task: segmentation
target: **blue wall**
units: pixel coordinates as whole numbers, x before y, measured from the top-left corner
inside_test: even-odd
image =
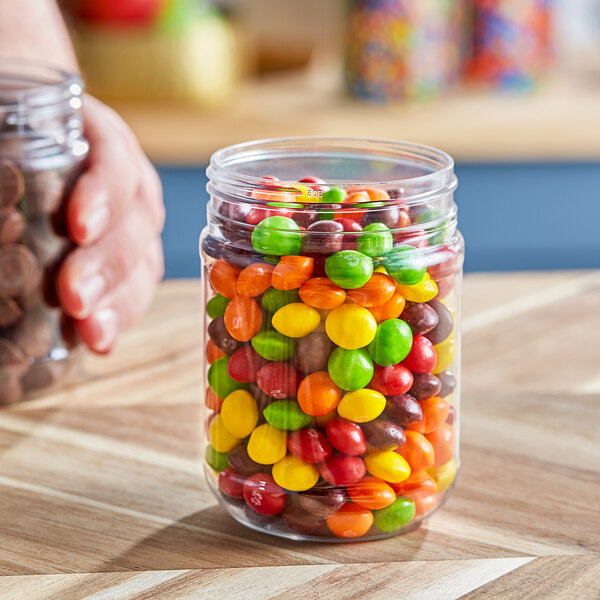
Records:
[[[459,225],[467,244],[465,268],[470,271],[570,268],[600,268],[600,163],[566,164],[463,164],[456,167],[460,185],[455,196],[459,207]],[[194,277],[199,275],[198,242],[199,233],[206,223],[206,180],[203,168],[158,167],[164,188],[167,211],[167,221],[163,237],[165,248],[167,277]]]

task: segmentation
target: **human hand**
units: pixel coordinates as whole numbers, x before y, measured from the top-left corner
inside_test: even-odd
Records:
[[[80,336],[86,345],[95,352],[106,353],[112,349],[120,333],[137,320],[147,309],[164,272],[164,262],[160,234],[164,225],[165,215],[160,181],[156,172],[142,151],[132,131],[115,112],[94,98],[86,95],[83,111],[86,136],[90,143],[89,164],[75,185],[67,205],[66,219],[69,235],[77,245],[66,258],[57,277],[58,294],[65,312],[75,319]]]

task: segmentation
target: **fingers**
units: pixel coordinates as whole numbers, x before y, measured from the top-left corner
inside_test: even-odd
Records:
[[[90,152],[86,170],[76,183],[67,206],[67,225],[70,236],[78,245],[89,245],[97,240],[114,226],[130,208],[131,201],[138,196],[143,201],[152,219],[154,231],[159,232],[164,224],[164,211],[161,188],[158,176],[141,150],[132,132],[115,112],[90,96],[86,96],[84,106],[85,133],[90,143]]]
[[[94,351],[100,353],[107,353],[113,348],[120,333],[138,320],[147,310],[152,300],[157,285],[161,278],[164,270],[162,248],[158,238],[153,244],[146,258],[142,259],[130,273],[128,278],[121,283],[110,293],[103,298],[100,304],[92,314],[86,318],[76,322],[79,333],[83,341]]]

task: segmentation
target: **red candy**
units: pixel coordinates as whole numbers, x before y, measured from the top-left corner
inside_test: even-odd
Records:
[[[257,473],[247,478],[243,486],[243,496],[248,506],[254,511],[263,515],[272,515],[281,511],[285,504],[285,499],[286,493],[273,479],[270,475],[263,473]]]
[[[300,459],[306,462],[313,463],[320,463],[326,461],[331,455],[333,451],[332,447],[329,441],[322,432],[314,428],[305,428],[300,430],[289,432],[287,440],[287,447],[291,454]]]
[[[366,475],[366,468],[362,459],[357,456],[348,456],[340,454],[335,454],[320,466],[320,473],[323,478],[332,485],[341,486],[351,485],[359,482]]]
[[[327,437],[333,446],[342,453],[351,456],[357,456],[366,452],[367,446],[364,434],[360,426],[356,423],[342,419],[336,419],[326,423],[326,431]]]
[[[290,364],[283,362],[273,362],[265,365],[258,370],[256,381],[260,389],[266,394],[271,397],[279,399],[288,398],[295,396],[297,392],[299,384],[302,379],[301,373]]]
[[[220,490],[227,495],[233,498],[240,499],[244,497],[244,477],[232,468],[228,467],[219,473],[218,484]]]
[[[412,371],[418,373],[429,373],[435,368],[437,359],[436,352],[434,346],[429,339],[422,335],[418,335],[413,337],[413,343],[410,351],[402,363],[406,367]]]
[[[231,356],[227,364],[227,371],[230,377],[238,382],[247,383],[256,381],[258,371],[269,362],[262,357],[250,346],[245,346],[235,351]]]
[[[373,377],[368,385],[369,388],[377,391],[386,396],[392,396],[404,394],[409,391],[413,384],[414,379],[411,371],[400,363],[392,366],[383,367],[376,364]]]

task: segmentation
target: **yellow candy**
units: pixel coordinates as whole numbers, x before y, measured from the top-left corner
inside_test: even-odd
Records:
[[[438,292],[437,285],[427,272],[423,278],[419,283],[412,285],[404,285],[398,284],[396,287],[399,293],[408,301],[420,303],[427,302],[435,298]]]
[[[209,440],[214,449],[220,452],[228,452],[238,445],[241,440],[228,431],[223,422],[221,414],[217,414],[209,424],[208,433]]]
[[[445,370],[453,363],[455,354],[455,345],[454,336],[452,335],[439,344],[434,346],[437,356],[437,361],[435,367],[432,372],[435,374]]]
[[[243,438],[250,434],[254,429],[257,423],[259,415],[256,402],[250,392],[243,390],[236,390],[228,395],[223,402],[220,415],[224,426],[230,433],[238,438]]]
[[[369,453],[365,458],[366,467],[370,474],[391,483],[399,483],[405,480],[410,476],[411,470],[409,465],[404,458],[392,450],[376,450]]]
[[[304,491],[313,487],[317,482],[319,478],[319,472],[316,466],[310,463],[305,462],[294,456],[289,454],[273,465],[272,475],[276,483],[285,489],[292,491]]]
[[[362,423],[372,421],[382,413],[386,406],[386,398],[380,393],[374,390],[364,388],[344,394],[337,408],[338,413],[341,417],[358,423]]]
[[[286,449],[287,434],[285,430],[277,429],[266,423],[258,427],[251,433],[247,448],[247,452],[251,459],[260,464],[274,464],[283,458],[286,454],[287,448]]]
[[[356,349],[361,348],[367,345],[374,339],[377,327],[377,323],[370,311],[363,307],[353,304],[344,304],[332,310],[327,317],[326,322],[326,331],[329,338],[337,345],[345,349]]]
[[[294,183],[293,185],[289,185],[290,188],[295,188],[302,193],[298,195],[294,195],[294,202],[310,202],[314,203],[319,201],[318,193],[309,186],[298,183]]]
[[[287,304],[278,310],[272,317],[272,325],[279,333],[292,338],[297,338],[306,336],[319,326],[321,319],[319,312],[315,309],[301,302]]]
[[[453,458],[452,460],[439,467],[432,467],[426,470],[429,475],[433,478],[436,483],[438,494],[444,491],[451,485],[455,478],[457,467],[455,460]]]
[[[387,271],[383,265],[375,269],[374,268],[374,273],[380,273],[387,274]]]

